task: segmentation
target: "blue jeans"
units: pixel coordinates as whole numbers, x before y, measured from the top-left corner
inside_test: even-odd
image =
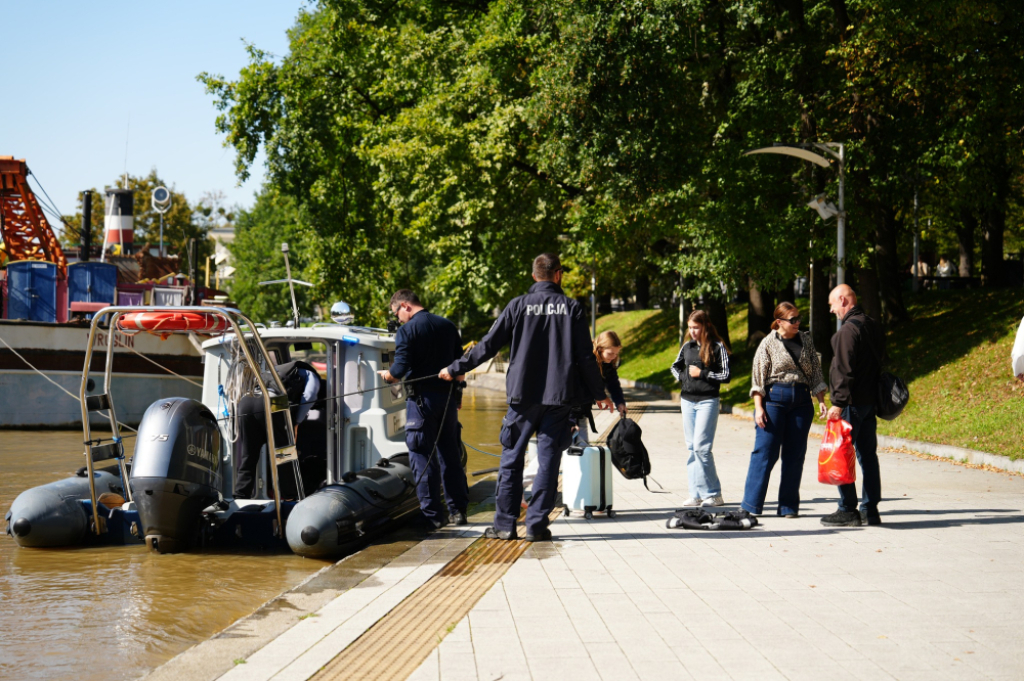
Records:
[[[712,448],[717,426],[719,411],[719,398],[713,398],[696,402],[682,399],[681,404],[684,432],[688,451],[687,468],[689,484],[689,493],[691,498],[707,499],[721,494],[721,486],[713,456]]]
[[[538,468],[534,481],[525,521],[528,534],[539,533],[548,527],[550,514],[556,502],[559,469],[562,453],[571,443],[570,406],[526,405],[517,403],[509,405],[502,424],[499,440],[503,448],[496,486],[494,528],[498,531],[509,531],[516,537],[516,525],[523,497],[523,475],[526,449],[532,436],[537,434],[537,454]]]
[[[772,470],[781,453],[782,465],[777,514],[798,513],[800,500],[799,491],[807,444],[807,438],[813,418],[813,407],[809,389],[806,385],[777,383],[770,387],[764,405],[767,417],[767,425],[763,429],[756,425],[755,444],[751,457],[741,507],[754,515],[762,512]]]
[[[874,406],[860,406],[852,405],[843,409],[842,418],[852,425],[851,435],[862,474],[862,490],[861,509],[871,516],[878,515],[878,504],[881,498],[880,470],[877,454],[877,425],[876,410]],[[839,511],[857,511],[858,503],[855,483],[850,484],[839,486],[840,499],[839,504]]]

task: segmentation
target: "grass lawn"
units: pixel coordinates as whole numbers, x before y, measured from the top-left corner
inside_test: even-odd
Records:
[[[1024,389],[1010,374],[1009,357],[1016,329],[1024,310],[1021,290],[931,291],[907,297],[913,321],[890,329],[886,345],[891,358],[889,368],[908,382],[912,400],[902,415],[893,422],[879,421],[879,433],[931,442],[966,447],[1016,458],[1024,456]],[[610,314],[598,319],[598,331],[614,329],[622,338],[625,347],[619,374],[624,378],[652,383],[673,391],[679,387],[668,370],[678,351],[678,311],[645,310]],[[730,337],[735,351],[731,360],[732,382],[723,388],[723,402],[752,409],[750,395],[750,369],[755,350],[746,348],[746,304],[729,306]]]

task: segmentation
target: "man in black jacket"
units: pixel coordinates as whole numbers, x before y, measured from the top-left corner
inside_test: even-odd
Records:
[[[857,305],[857,295],[850,286],[844,284],[834,288],[829,297],[831,312],[842,320],[842,327],[831,337],[834,356],[830,369],[830,389],[832,406],[827,415],[828,420],[841,418],[852,425],[851,435],[862,472],[862,496],[859,513],[855,482],[839,486],[840,499],[838,511],[821,518],[821,524],[828,526],[858,526],[864,523],[871,525],[881,524],[878,509],[881,493],[879,464],[877,455],[876,414],[879,377],[881,370],[880,361],[884,354],[884,335],[878,323],[866,315]]]
[[[389,369],[377,373],[389,384],[404,379],[416,382],[408,385],[406,436],[412,470],[417,482],[417,493],[422,514],[431,528],[439,528],[450,522],[457,525],[465,525],[468,502],[468,484],[461,460],[461,448],[457,413],[461,398],[451,386],[438,378],[437,373],[462,355],[461,337],[452,321],[426,311],[414,291],[402,288],[393,295],[390,302],[391,310],[403,324],[396,334],[394,359]],[[443,480],[444,496],[442,500],[440,487]],[[436,441],[437,452],[432,452]]]
[[[506,377],[508,407],[499,438],[503,448],[498,476],[494,525],[485,532],[486,538],[517,539],[516,523],[523,494],[523,475],[525,452],[531,437],[537,434],[538,468],[526,517],[526,541],[551,540],[548,516],[554,507],[561,454],[570,444],[570,410],[575,405],[590,405],[596,399],[599,408],[614,408],[606,395],[593,352],[584,312],[578,303],[564,294],[560,286],[562,271],[558,255],[541,254],[533,262],[534,284],[526,294],[512,300],[486,335],[465,357],[450,364],[439,376],[446,380],[471,370],[491,358],[506,344],[510,344],[510,356]]]
[[[262,449],[267,443],[267,437],[263,399],[262,395],[248,395],[238,400],[237,415],[240,429],[235,460],[234,485],[234,497],[240,499],[256,498],[261,491],[257,489],[257,471]],[[313,366],[301,361],[295,361],[275,366],[275,371],[280,377],[288,397],[293,425],[296,429],[294,434],[297,441],[298,427],[306,418],[310,411],[320,386],[319,376]],[[288,442],[284,418],[278,414],[272,421],[274,432],[275,446],[280,447]],[[263,380],[274,395],[272,378],[268,376]],[[269,460],[274,461],[273,453],[269,453]]]

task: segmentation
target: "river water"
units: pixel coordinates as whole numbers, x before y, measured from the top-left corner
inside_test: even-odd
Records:
[[[286,554],[199,553],[160,555],[148,551],[145,546],[50,550],[19,548],[12,538],[0,535],[0,679],[78,679],[82,681],[115,681],[133,679],[256,610],[262,604],[330,563]],[[82,464],[81,431],[0,431],[0,512],[5,513],[20,491],[72,475]],[[501,451],[496,442],[506,401],[503,392],[467,389],[460,414],[465,442],[495,453]],[[497,466],[497,459],[469,450],[469,472]]]

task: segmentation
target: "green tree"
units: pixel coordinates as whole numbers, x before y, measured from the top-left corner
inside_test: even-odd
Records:
[[[289,260],[293,278],[302,279],[309,261],[308,232],[300,226],[294,200],[266,187],[258,194],[256,202],[251,209],[238,211],[235,227],[235,239],[228,244],[236,274],[228,281],[229,293],[241,310],[258,322],[291,319],[292,313],[289,291],[286,285],[258,286],[259,282],[285,278],[285,264],[280,248],[282,241],[290,244]],[[314,298],[307,287],[295,286],[296,297],[301,316],[311,315]]]
[[[425,0],[320,0],[289,32],[290,52],[278,61],[250,45],[250,64],[233,80],[205,73],[200,76],[221,112],[216,125],[236,151],[237,173],[245,178],[260,146],[266,148],[269,187],[294,200],[298,226],[311,252],[306,271],[321,298],[345,297],[380,324],[391,289],[410,285],[439,311],[470,327],[484,327],[492,310],[529,286],[528,261],[541,250],[562,250],[577,270],[565,283],[576,296],[587,293],[587,267],[597,267],[603,295],[635,293],[639,304],[680,275],[687,280],[687,295],[714,302],[750,285],[774,292],[806,272],[812,259],[818,272],[834,267],[834,225],[820,222],[803,204],[818,192],[836,193],[836,173],[784,158],[743,158],[743,151],[775,142],[844,141],[848,146],[848,269],[871,311],[895,322],[906,317],[900,281],[913,172],[927,166],[937,179],[958,151],[949,141],[977,136],[982,165],[946,174],[949,211],[962,202],[987,231],[988,269],[992,269],[1006,212],[980,214],[979,187],[990,186],[998,206],[1012,204],[1014,182],[993,183],[1020,175],[1014,106],[1018,103],[1019,22],[999,0],[964,9],[949,0],[929,0],[910,7],[892,0],[758,0],[741,4],[704,0],[647,0],[582,3],[564,0],[453,3]],[[945,112],[942,100],[966,102]]]

